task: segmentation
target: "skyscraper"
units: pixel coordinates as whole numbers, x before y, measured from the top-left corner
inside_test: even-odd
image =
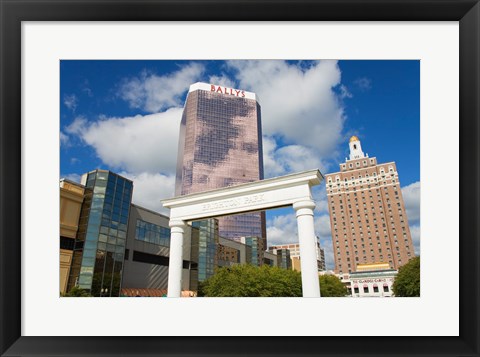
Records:
[[[182,195],[210,190],[263,179],[262,136],[260,107],[256,93],[204,83],[195,83],[190,86],[181,121],[176,180],[176,195]],[[236,240],[240,237],[259,237],[266,238],[265,213],[261,212],[222,217],[218,218],[219,236]]]
[[[414,256],[414,248],[411,237],[398,175],[395,162],[378,164],[375,157],[371,158],[363,153],[360,141],[356,136],[352,136],[349,142],[350,156],[345,163],[340,164],[340,172],[326,175],[326,188],[330,215],[335,265],[335,273],[355,272],[358,264],[387,262],[391,268],[397,269]]]

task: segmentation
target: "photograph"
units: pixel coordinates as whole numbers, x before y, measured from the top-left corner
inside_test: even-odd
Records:
[[[479,204],[480,0],[264,1],[55,1],[0,1],[0,109],[0,307],[0,357],[27,356],[413,356],[480,356],[478,208]]]
[[[420,297],[420,60],[255,60],[60,60],[60,294],[67,297]],[[170,217],[172,202],[179,199],[202,200],[201,215],[193,208],[175,225],[178,217]],[[286,188],[313,170],[315,178],[305,182],[307,193],[294,198]],[[182,230],[181,237],[173,233],[178,229]]]

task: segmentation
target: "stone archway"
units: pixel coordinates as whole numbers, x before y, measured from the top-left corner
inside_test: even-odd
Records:
[[[311,192],[311,186],[317,185],[324,179],[319,170],[312,170],[279,177],[198,193],[175,197],[161,201],[163,206],[170,209],[170,224],[171,230],[170,255],[168,282],[168,297],[180,297],[182,280],[183,248],[184,232],[187,222],[219,216],[263,210],[288,206],[292,205],[296,213],[300,249],[302,284],[302,292],[304,297],[320,297],[316,250],[316,239],[314,229],[313,211],[315,206]]]

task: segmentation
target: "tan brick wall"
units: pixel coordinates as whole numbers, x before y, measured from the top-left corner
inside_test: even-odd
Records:
[[[389,263],[391,268],[397,269],[414,256],[414,249],[407,220],[404,203],[395,163],[377,164],[376,159],[368,157],[349,161],[339,166],[342,171],[326,175],[326,184],[332,234],[335,268],[336,273],[355,272],[357,264],[376,263],[382,262]]]

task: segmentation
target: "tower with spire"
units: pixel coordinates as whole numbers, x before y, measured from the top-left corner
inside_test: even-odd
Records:
[[[376,157],[370,157],[362,151],[361,142],[357,136],[352,136],[349,140],[350,156],[340,166],[340,171],[325,175],[326,189],[329,209],[336,274],[343,274],[357,271],[357,266],[363,264],[374,264],[379,263],[388,264],[391,269],[397,269],[415,256],[397,170],[395,162],[389,162],[378,165]]]
[[[350,160],[364,158],[365,156],[362,150],[360,141],[357,136],[352,136],[349,141],[350,153]]]

